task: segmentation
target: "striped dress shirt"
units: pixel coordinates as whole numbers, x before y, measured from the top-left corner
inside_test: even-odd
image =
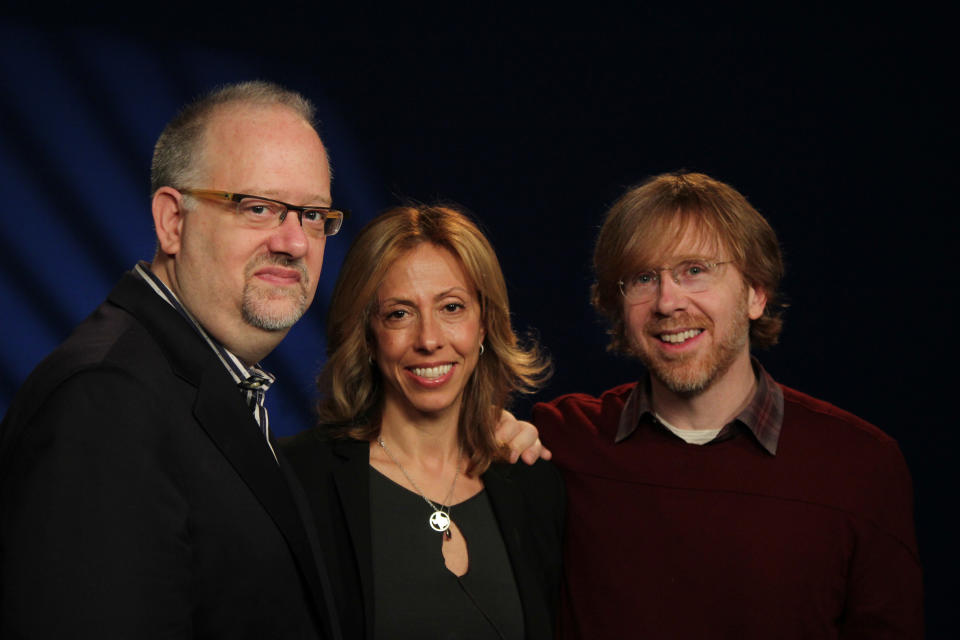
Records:
[[[134,274],[138,276],[159,296],[179,312],[206,342],[218,357],[226,370],[240,390],[264,436],[267,445],[275,460],[277,459],[270,437],[269,418],[264,402],[266,392],[275,381],[275,376],[256,365],[249,367],[245,366],[240,359],[208,334],[205,330],[182,304],[174,293],[151,271],[148,263],[141,261],[133,269]]]

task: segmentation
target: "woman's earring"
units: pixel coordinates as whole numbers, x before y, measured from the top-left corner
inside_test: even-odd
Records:
[[[481,357],[484,353],[484,345],[481,341],[479,348],[479,354]]]

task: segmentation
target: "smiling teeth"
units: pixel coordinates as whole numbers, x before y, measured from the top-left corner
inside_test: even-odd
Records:
[[[702,329],[691,329],[683,332],[672,334],[661,334],[660,339],[665,342],[676,344],[683,342],[697,335],[702,332]]]
[[[418,376],[429,379],[433,379],[441,377],[450,371],[453,365],[451,364],[442,365],[433,367],[423,368],[416,367],[412,368],[413,373]]]

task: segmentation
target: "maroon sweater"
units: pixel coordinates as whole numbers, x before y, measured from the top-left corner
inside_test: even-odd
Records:
[[[599,398],[574,393],[534,407],[534,420],[566,479],[568,498],[564,590],[559,629],[562,638],[740,638],[921,638],[923,633],[921,573],[914,534],[911,479],[896,442],[868,423],[829,404],[783,386],[784,416],[776,456],[770,454],[743,428],[732,438],[702,446],[687,444],[645,415],[634,434],[614,445],[621,409],[635,384],[610,389]]]

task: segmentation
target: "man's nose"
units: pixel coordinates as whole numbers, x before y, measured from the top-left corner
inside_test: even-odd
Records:
[[[687,299],[687,293],[677,282],[672,271],[665,269],[659,273],[657,297],[655,303],[656,310],[663,315],[668,315],[674,312],[685,308]]]
[[[303,229],[298,211],[288,211],[280,225],[273,230],[268,245],[271,252],[276,253],[283,253],[298,258],[306,254],[309,247],[309,239]]]

